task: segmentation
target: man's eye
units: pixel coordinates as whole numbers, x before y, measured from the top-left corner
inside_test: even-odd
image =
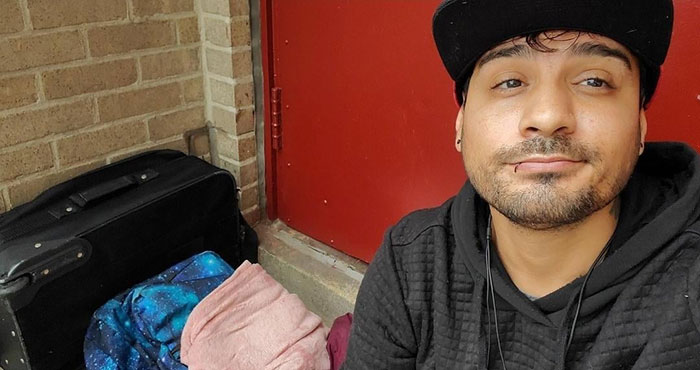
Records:
[[[495,88],[508,89],[510,89],[517,88],[522,86],[523,82],[519,80],[515,79],[510,79],[500,83],[493,87]]]
[[[610,87],[610,86],[605,80],[598,78],[588,78],[580,83],[586,86],[598,88],[603,87]]]

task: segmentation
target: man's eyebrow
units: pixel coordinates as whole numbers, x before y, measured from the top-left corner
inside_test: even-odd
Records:
[[[573,55],[582,56],[592,56],[611,57],[616,58],[625,63],[628,69],[632,69],[631,61],[626,53],[619,49],[610,47],[602,44],[591,42],[585,42],[580,44],[574,44],[569,50]]]
[[[518,44],[509,47],[496,50],[489,51],[479,60],[478,65],[479,69],[480,68],[487,63],[495,59],[507,57],[513,57],[517,56],[522,57],[532,57],[532,51],[530,47],[526,45],[522,44]]]

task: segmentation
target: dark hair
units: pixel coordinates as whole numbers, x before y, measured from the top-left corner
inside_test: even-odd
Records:
[[[557,32],[547,31],[538,31],[510,39],[509,42],[524,37],[528,46],[537,51],[547,53],[554,52],[558,50],[549,47],[542,42],[545,40],[560,40],[562,36],[573,32],[569,31],[561,31]],[[649,82],[649,78],[645,64],[641,62],[640,58],[632,52],[639,68],[640,84],[640,107],[646,108],[648,101],[646,94],[648,90],[647,85]],[[474,65],[466,75],[467,77],[462,89],[463,95],[461,106],[465,103],[470,80],[474,70]],[[582,31],[574,31],[575,35],[569,38],[562,40],[567,41],[573,40],[574,44],[581,35],[587,33]]]

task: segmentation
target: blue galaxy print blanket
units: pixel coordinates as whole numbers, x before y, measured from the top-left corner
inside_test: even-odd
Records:
[[[216,254],[208,251],[189,258],[154,277],[113,298],[94,313],[84,343],[84,354],[87,370],[148,369],[167,369],[186,370],[186,366],[180,363],[180,338],[187,319],[193,309],[202,299],[233,274],[234,270]]]

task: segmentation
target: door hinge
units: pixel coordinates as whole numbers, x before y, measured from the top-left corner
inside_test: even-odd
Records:
[[[282,127],[281,129],[282,119],[281,115],[282,113],[282,105],[281,101],[282,89],[278,87],[271,88],[271,124],[272,146],[273,150],[281,150],[282,146]]]

